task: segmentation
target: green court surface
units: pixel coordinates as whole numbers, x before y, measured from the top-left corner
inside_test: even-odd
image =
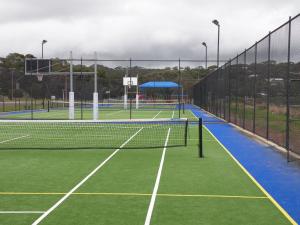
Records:
[[[187,146],[182,146],[171,147],[172,141],[180,139],[178,129],[165,123],[165,128],[158,131],[154,126],[151,131],[131,129],[125,133],[120,130],[120,137],[116,137],[117,143],[124,148],[76,149],[22,149],[22,140],[12,140],[9,146],[13,146],[15,141],[18,148],[9,150],[2,147],[0,151],[0,225],[27,225],[31,224],[64,225],[78,224],[91,225],[124,224],[128,225],[143,224],[168,225],[223,224],[260,224],[291,224],[283,214],[261,190],[205,128],[203,128],[204,152],[205,158],[198,158],[198,125],[190,123],[188,127]],[[135,114],[140,118],[172,118],[173,111],[140,111]],[[127,149],[125,145],[150,140],[154,137],[163,141],[158,148],[143,148]],[[44,131],[39,134],[44,140],[42,144],[55,146],[55,141]],[[127,118],[127,112],[121,111],[111,115],[106,114],[106,119],[120,119]],[[8,133],[0,132],[0,145],[6,143]],[[182,116],[192,119],[193,115],[189,110]],[[33,135],[36,128],[32,126],[27,133]],[[88,137],[89,133],[87,130],[83,135]],[[18,135],[16,131],[8,135]]]
[[[31,119],[31,117],[34,119],[68,119],[68,109],[60,109],[58,110],[50,110],[48,113],[47,110],[33,111],[33,114],[29,111],[21,113],[10,113],[0,114],[0,119]],[[161,109],[151,109],[153,110],[141,109],[139,110],[133,109],[131,114],[131,118],[136,119],[159,118],[178,118],[179,114],[178,109],[171,110]],[[103,120],[110,119],[130,119],[130,111],[122,109],[111,109],[113,110],[107,109],[103,110],[102,111],[100,107],[99,112],[99,119]],[[93,113],[92,109],[85,109],[82,111],[79,109],[75,109],[75,119],[79,120],[81,119],[88,120],[93,118]],[[181,117],[190,118],[195,118],[189,110],[187,110],[183,113],[181,110]]]

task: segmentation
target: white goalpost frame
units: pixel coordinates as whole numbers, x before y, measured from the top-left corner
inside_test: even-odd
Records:
[[[73,74],[74,76],[73,67],[73,61],[72,50],[70,53],[70,82],[69,101],[69,118],[70,120],[74,120],[75,118],[75,99],[73,87]],[[97,55],[95,51],[94,73],[94,84],[93,103],[93,120],[98,120],[99,115],[98,108],[98,100],[97,81]]]
[[[74,120],[75,118],[75,114],[74,99],[73,82],[73,66],[72,51],[70,53],[70,84],[69,101],[69,118],[70,120]]]
[[[95,51],[95,57],[94,74],[94,85],[93,102],[93,120],[98,120],[99,115],[98,108],[98,99],[97,82],[97,54]]]

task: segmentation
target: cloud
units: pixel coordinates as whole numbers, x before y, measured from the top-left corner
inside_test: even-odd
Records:
[[[1,56],[11,52],[32,53],[39,56],[41,49],[41,40],[45,39],[49,40],[45,47],[45,56],[50,57],[67,57],[69,51],[73,49],[75,56],[90,55],[96,50],[102,57],[119,58],[127,58],[131,57],[138,58],[204,58],[204,49],[201,43],[206,40],[208,46],[209,58],[216,59],[217,27],[211,23],[212,19],[219,19],[221,26],[221,58],[228,59],[249,46],[287,20],[289,15],[295,15],[300,5],[299,1],[293,0],[283,2],[278,0],[227,1],[217,0],[208,1],[198,0],[153,0],[149,1],[143,0],[66,0],[62,1],[58,0],[47,1],[33,0],[12,0],[2,2],[0,13],[1,44],[0,42]]]

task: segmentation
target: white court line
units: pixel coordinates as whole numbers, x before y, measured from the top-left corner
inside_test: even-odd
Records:
[[[92,176],[103,166],[119,151],[140,132],[143,128],[141,128],[133,135],[126,141],[117,149],[108,157],[99,165],[90,173],[74,187],[65,195],[57,202],[50,208],[40,216],[37,220],[32,223],[32,225],[36,225],[38,224],[44,219],[53,211],[62,203],[73,193],[81,186]]]
[[[23,136],[22,136],[10,139],[2,141],[0,143],[1,144],[12,141],[23,138],[31,136],[29,135],[25,135]]]
[[[161,176],[166,152],[168,142],[171,128],[169,128],[168,131],[164,146],[164,147],[161,159],[159,169],[157,175],[155,184],[151,198],[151,199],[148,210],[146,218],[144,225],[150,225],[150,223],[154,206],[156,198]]]
[[[172,117],[171,117],[173,120],[174,116],[175,111],[173,109]]]
[[[124,110],[120,110],[118,111],[113,112],[105,114],[104,113],[105,116],[110,115],[116,114],[123,111]],[[102,112],[103,112],[103,111],[102,110]]]
[[[40,214],[44,213],[44,211],[0,211],[0,214]]]
[[[151,119],[155,119],[162,111],[160,111]]]

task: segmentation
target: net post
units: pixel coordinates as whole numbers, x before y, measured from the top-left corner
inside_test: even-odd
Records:
[[[199,118],[198,124],[199,132],[199,158],[203,158],[203,134],[202,129],[203,123],[202,118]]]
[[[50,101],[48,99],[47,104],[47,111],[50,112]]]
[[[187,118],[185,125],[185,146],[187,146],[187,141],[188,127],[188,120]]]

